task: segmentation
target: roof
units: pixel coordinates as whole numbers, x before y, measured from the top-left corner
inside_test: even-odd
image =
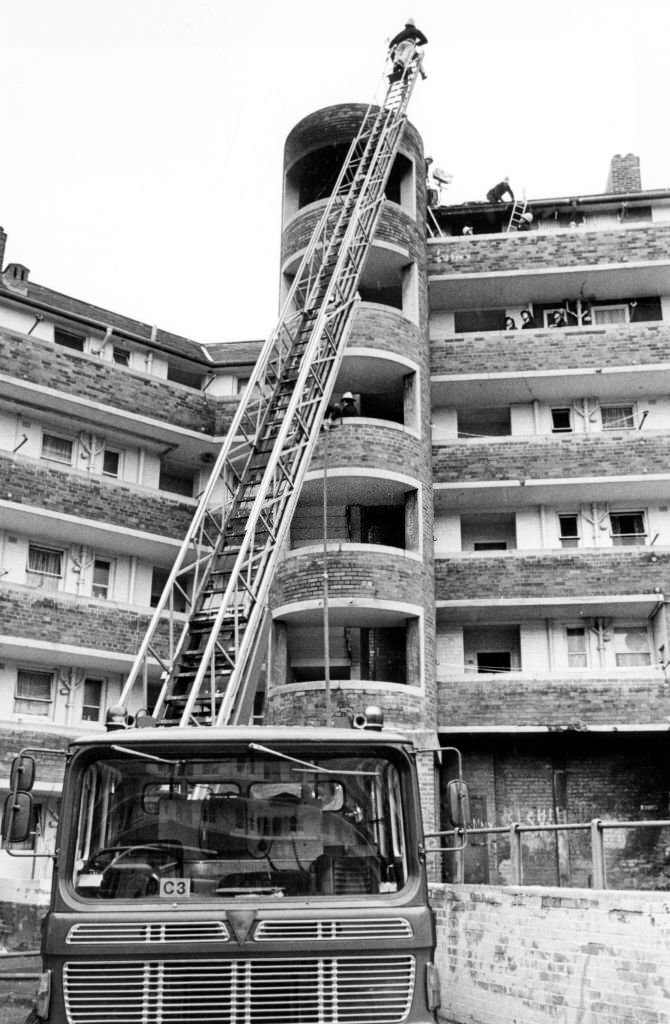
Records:
[[[355,747],[383,743],[399,744],[411,742],[405,734],[387,730],[380,731],[340,728],[279,726],[213,727],[175,727],[134,728],[92,733],[75,738],[71,743],[72,747],[117,745],[122,747],[151,746],[187,742],[196,743],[203,749],[213,743],[247,744],[252,742],[267,745],[289,743],[293,745],[302,743],[335,744]]]
[[[255,365],[263,345],[263,340],[257,341],[237,341],[209,343],[204,345],[206,352],[213,364],[221,363],[225,365],[250,366]]]

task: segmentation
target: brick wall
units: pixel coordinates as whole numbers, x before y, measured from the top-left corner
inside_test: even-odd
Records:
[[[332,708],[334,716],[363,712],[368,705],[382,705],[384,713],[385,727],[403,729],[421,728],[424,723],[424,701],[421,695],[395,691],[365,690],[358,685],[355,689],[348,689],[345,683],[333,682],[332,687]],[[290,691],[284,691],[280,688],[273,690],[266,723],[270,725],[308,726],[323,725],[325,721],[325,695],[323,690],[309,690],[301,691],[292,686]]]
[[[494,273],[503,271],[522,270],[528,271],[536,267],[596,265],[601,264],[622,264],[635,262],[666,261],[670,256],[670,224],[656,224],[645,226],[630,226],[623,230],[549,233],[531,232],[511,235],[455,237],[430,244],[428,252],[430,274],[453,274]]]
[[[670,688],[660,670],[646,678],[626,678],[625,674],[604,678],[581,673],[579,677],[506,679],[504,674],[481,676],[473,673],[468,679],[438,681],[439,704],[438,723],[448,727],[464,726],[549,726],[555,728],[584,728],[598,724],[663,723],[670,719]]]
[[[427,475],[428,461],[426,446],[415,436],[397,426],[386,426],[379,421],[368,423],[355,419],[344,420],[341,425],[329,433],[329,471],[341,467],[368,467],[380,470],[388,470],[425,480]],[[309,470],[314,470],[322,467],[322,440],[318,440]]]
[[[621,193],[642,191],[639,156],[629,153],[624,156],[616,154],[612,157],[605,189],[608,192]]]
[[[435,595],[437,600],[488,598],[514,598],[576,596],[648,593],[670,593],[670,553],[648,548],[617,548],[598,551],[584,550],[577,552],[571,550],[529,555],[509,552],[499,557],[464,556],[437,560],[435,567]]]
[[[45,645],[52,643],[121,652],[131,655],[136,653],[149,622],[149,616],[122,610],[117,607],[105,607],[96,602],[53,594],[36,593],[27,588],[10,588],[6,586],[0,589],[0,629],[4,635],[38,639]]]
[[[670,467],[670,434],[655,434],[636,431],[608,431],[600,434],[539,436],[517,441],[510,437],[500,442],[459,442],[433,446],[433,470],[436,482],[468,480],[501,480],[530,478],[534,479],[587,476],[605,476],[625,474],[667,473]]]
[[[72,395],[187,428],[211,433],[220,431],[231,421],[236,403],[206,399],[200,392],[163,380],[138,375],[94,357],[76,353],[31,336],[18,335],[0,329],[0,372]]]
[[[409,320],[398,310],[379,304],[362,304],[354,315],[352,327],[348,341],[348,347],[361,347],[379,349],[381,353],[392,353],[411,360],[416,364],[424,361],[425,340],[416,325]]]
[[[23,748],[32,747],[42,751],[48,748],[65,750],[69,741],[57,732],[33,731],[23,724],[15,727],[4,725],[0,727],[0,779],[8,780],[12,761]],[[64,759],[53,753],[40,753],[36,758],[36,778],[39,784],[48,783],[60,785],[63,779]]]
[[[412,258],[417,258],[420,244],[418,231],[415,223],[397,204],[385,201],[374,235],[375,241],[385,241],[408,250]],[[311,205],[294,217],[287,226],[282,235],[281,258],[282,265],[294,254],[306,248],[325,208],[325,204],[320,204],[316,207]]]
[[[148,532],[163,536],[183,538],[194,514],[194,506],[177,499],[171,500],[157,492],[144,494],[101,477],[62,471],[47,464],[0,453],[0,498],[23,504]]]
[[[513,881],[509,826],[516,821],[529,829],[521,834],[523,883],[530,885],[563,885],[567,887],[591,887],[593,876],[593,858],[589,822],[596,818],[606,822],[630,822],[665,820],[670,817],[667,757],[667,728],[656,732],[589,731],[577,722],[572,728],[554,729],[541,733],[508,734],[460,735],[451,731],[448,738],[462,751],[464,776],[469,788],[474,828],[504,827],[504,833],[472,835],[465,857],[465,882],[509,884]],[[632,825],[628,828],[609,828],[604,830],[604,849],[607,884],[610,889],[667,890],[670,886],[670,827]],[[541,828],[557,821],[588,826],[584,829],[571,829],[559,836]],[[453,863],[447,862],[444,880],[453,880]]]
[[[343,142],[349,143],[356,135],[367,109],[365,104],[338,104],[312,112],[295,125],[286,140],[284,154],[284,167],[288,168],[299,158],[309,152],[324,146],[328,146]],[[418,160],[423,160],[423,150],[420,136],[414,126],[407,122],[403,130],[401,145],[402,149],[409,152]]]
[[[670,907],[665,894],[550,890],[433,885],[429,892],[437,923],[437,961],[440,972],[442,999],[439,1020],[464,1024],[648,1024],[659,1024],[670,1019],[670,960],[666,954],[670,941]]]
[[[480,335],[474,333],[433,341],[431,346],[432,374],[502,373],[573,368],[587,368],[653,364],[670,362],[670,323],[654,322],[588,329],[520,331],[512,335],[502,332]]]
[[[340,551],[329,550],[328,567],[328,585],[330,600],[340,597],[351,597],[364,606],[366,600],[393,600],[422,606],[429,598],[432,590],[432,580],[421,562],[392,552],[392,550],[374,551],[348,550],[345,545]],[[293,555],[280,564],[273,583],[272,606],[308,600],[320,601],[323,594],[323,559],[320,553]]]

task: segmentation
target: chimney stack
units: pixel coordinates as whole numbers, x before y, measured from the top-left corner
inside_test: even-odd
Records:
[[[9,263],[5,268],[2,274],[2,280],[5,287],[21,294],[26,295],[28,290],[29,269],[23,265],[18,263]]]
[[[639,156],[629,153],[624,156],[616,154],[612,157],[605,191],[609,193],[619,193],[638,192],[642,191]]]

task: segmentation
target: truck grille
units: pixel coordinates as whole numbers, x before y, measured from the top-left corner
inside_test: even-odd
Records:
[[[69,931],[66,940],[68,944],[79,944],[98,943],[113,944],[174,942],[225,941],[229,940],[229,933],[224,921],[179,922],[175,921],[158,922],[88,923],[74,925]]]
[[[304,940],[363,939],[368,940],[412,937],[412,930],[408,920],[401,918],[351,919],[331,919],[307,921],[301,920],[262,921],[258,926],[253,937],[258,941],[285,940]]]
[[[228,960],[217,959],[98,962],[71,962],[64,965],[64,993],[68,1024],[283,1024],[398,1024],[408,1016],[414,990],[415,962],[411,955],[397,956]]]

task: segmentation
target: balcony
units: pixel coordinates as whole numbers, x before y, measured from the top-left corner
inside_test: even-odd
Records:
[[[438,728],[476,730],[497,729],[519,731],[538,729],[553,731],[582,731],[597,728],[658,724],[666,728],[670,712],[670,689],[661,669],[640,669],[635,676],[624,669],[606,674],[581,672],[569,675],[522,673],[487,675],[465,674],[445,678],[438,665]]]
[[[478,304],[495,306],[525,304],[529,301],[559,301],[571,291],[570,282],[571,276],[580,281],[574,293],[596,294],[601,298],[612,298],[622,294],[664,294],[670,262],[670,223],[648,223],[599,231],[573,230],[443,238],[429,242],[428,255],[432,308],[469,308]]]
[[[58,399],[54,407],[62,410],[65,396],[72,396],[147,418],[168,422],[172,425],[201,432],[222,431],[232,419],[235,403],[219,403],[208,401],[202,393],[156,378],[140,375],[96,357],[69,350],[31,336],[24,335],[2,328],[0,332],[0,373],[11,379],[0,385],[4,394],[15,399],[18,381],[29,382],[41,389],[48,388]],[[47,397],[41,394],[40,405],[48,404]],[[215,419],[219,405],[218,422]]]
[[[43,510],[126,528],[164,537],[181,538],[185,535],[195,508],[195,502],[181,499],[171,500],[160,493],[112,483],[104,478],[73,472],[64,472],[42,462],[0,453],[0,503],[10,502],[12,506],[23,506],[23,533],[29,524],[26,515],[30,509]]]
[[[465,508],[475,505],[497,507],[501,502],[519,507],[534,505],[557,499],[575,501],[620,501],[624,492],[635,497],[636,502],[669,496],[670,492],[670,434],[643,432],[631,429],[579,435],[537,435],[518,440],[512,436],[491,440],[454,442],[433,446],[433,463],[436,506],[442,508]]]
[[[395,626],[403,622],[409,614],[415,614],[430,599],[431,581],[419,558],[390,547],[343,543],[329,545],[328,561],[330,618],[332,625]],[[275,616],[288,622],[297,616],[303,624],[310,625],[322,621],[323,555],[319,549],[296,549],[281,563],[275,577],[272,593],[272,604]]]
[[[90,670],[125,673],[131,665],[143,634],[150,620],[150,614],[113,604],[60,594],[45,593],[40,589],[17,585],[8,586],[0,584],[0,616],[2,623],[0,639],[0,653],[3,658],[13,658],[48,664],[82,665]],[[167,629],[166,625],[163,652],[167,652]],[[156,663],[155,676],[160,672]]]
[[[637,394],[643,387],[654,393],[670,392],[670,323],[653,321],[605,327],[571,328],[560,330],[532,330],[465,334],[433,342],[431,346],[433,404],[459,406],[554,400],[558,394],[565,400],[591,394],[614,400],[619,396]]]
[[[438,620],[451,622],[474,622],[486,611],[487,621],[510,621],[551,617],[608,615],[649,615],[670,591],[670,550],[653,547],[615,547],[604,549],[572,549],[529,553],[516,551],[490,556],[460,554],[435,560],[435,586]]]

